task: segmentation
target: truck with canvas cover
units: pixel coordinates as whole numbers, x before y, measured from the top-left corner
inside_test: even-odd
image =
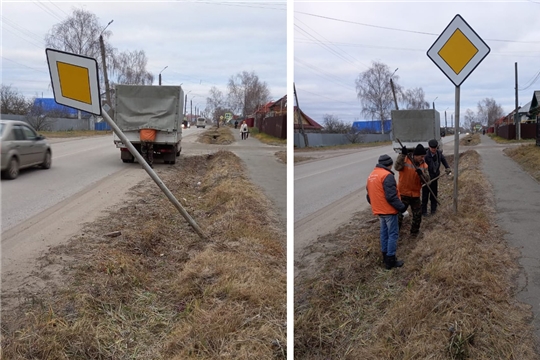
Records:
[[[174,164],[181,151],[182,123],[184,108],[184,93],[180,86],[123,85],[116,85],[115,92],[115,102],[114,121],[137,150],[141,153],[141,145],[139,133],[141,129],[153,129],[157,130],[153,148],[155,158],[162,157],[165,163]],[[114,142],[120,151],[122,161],[129,163],[134,162],[134,157],[120,139],[114,134]]]
[[[441,134],[440,129],[440,113],[434,109],[427,109],[425,110],[391,110],[392,126],[391,137],[393,148],[397,153],[401,153],[401,147],[398,141],[398,138],[409,151],[413,151],[418,144],[422,144],[427,150],[429,140],[434,139],[438,141],[440,150],[442,150]]]

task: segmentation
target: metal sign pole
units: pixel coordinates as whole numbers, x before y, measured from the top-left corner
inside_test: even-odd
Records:
[[[455,119],[454,142],[454,184],[453,205],[453,209],[455,214],[457,214],[458,208],[458,175],[459,153],[459,124],[460,102],[460,87],[456,85],[455,90]]]
[[[171,202],[179,211],[181,214],[202,239],[206,239],[206,237],[196,222],[191,217],[162,181],[144,159],[127,138],[116,124],[104,110],[101,114],[107,123],[108,123],[115,133],[123,142],[131,153],[138,161]]]

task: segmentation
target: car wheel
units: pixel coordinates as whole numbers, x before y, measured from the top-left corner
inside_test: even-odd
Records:
[[[44,160],[41,166],[44,169],[48,169],[51,167],[52,159],[51,153],[50,151],[46,151],[44,158]]]
[[[17,159],[18,158],[12,157],[9,161],[8,167],[6,169],[2,174],[6,178],[11,180],[16,178],[19,174],[19,163]]]

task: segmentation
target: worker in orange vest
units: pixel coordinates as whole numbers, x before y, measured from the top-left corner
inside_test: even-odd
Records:
[[[422,183],[430,181],[428,166],[424,160],[426,154],[426,150],[422,144],[418,144],[414,150],[412,156],[412,161],[408,154],[407,147],[403,147],[402,152],[397,158],[394,167],[395,170],[399,172],[399,176],[398,189],[401,195],[401,201],[405,204],[406,208],[411,207],[412,219],[410,234],[414,236],[418,236],[422,218],[422,208],[421,195]],[[398,217],[400,230],[403,222],[403,217],[400,213]]]
[[[393,162],[392,158],[385,154],[379,157],[378,163],[367,179],[366,190],[366,196],[367,200],[371,205],[373,214],[379,217],[380,223],[380,243],[383,261],[387,270],[396,267],[401,267],[403,262],[396,259],[397,242],[399,234],[398,221],[398,214],[405,211],[406,207],[400,199],[399,192],[396,185],[394,174],[391,170]]]
[[[153,168],[153,144],[155,140],[157,131],[154,129],[146,128],[140,129],[141,152],[142,156],[151,168]]]

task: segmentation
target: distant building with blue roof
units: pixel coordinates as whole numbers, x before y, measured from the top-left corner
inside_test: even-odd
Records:
[[[54,98],[36,98],[34,102],[34,111],[40,108],[44,113],[52,113],[50,112],[66,114],[71,117],[77,117],[78,110],[74,108],[63,105],[57,103]],[[81,112],[81,117],[86,118],[92,116],[92,114],[82,111]]]

